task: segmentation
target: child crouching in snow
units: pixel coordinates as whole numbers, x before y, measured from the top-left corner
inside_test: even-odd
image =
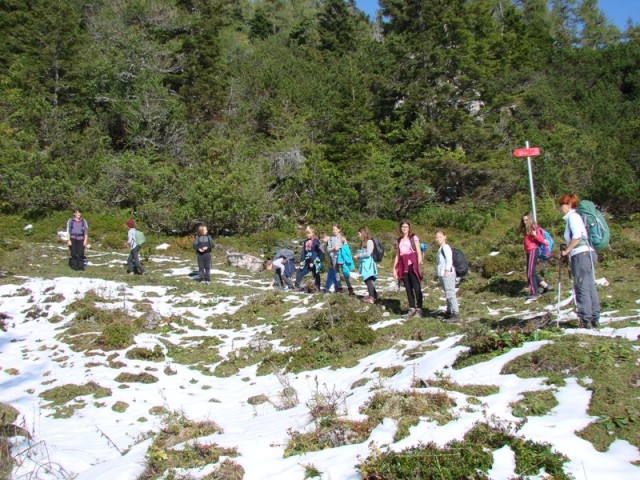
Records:
[[[266,271],[275,270],[272,285],[277,289],[285,289],[285,285],[290,289],[294,288],[292,277],[296,270],[295,262],[293,261],[294,253],[290,250],[286,249],[282,249],[277,251],[273,259],[265,261],[263,265]]]

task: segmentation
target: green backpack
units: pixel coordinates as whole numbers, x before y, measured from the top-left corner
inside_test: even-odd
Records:
[[[590,244],[596,251],[600,251],[609,245],[610,231],[606,221],[602,213],[598,210],[593,202],[586,200],[581,200],[576,210],[581,216],[584,222],[589,237],[588,240]]]
[[[146,239],[145,234],[141,231],[136,229],[134,235],[135,241],[138,246],[142,246],[146,241]]]

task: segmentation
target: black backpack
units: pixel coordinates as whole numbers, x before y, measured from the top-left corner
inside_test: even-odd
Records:
[[[374,247],[372,255],[373,260],[377,263],[381,261],[384,256],[384,246],[380,240],[376,238],[372,238],[373,244],[374,242]]]
[[[461,250],[452,247],[452,263],[454,268],[456,272],[457,277],[464,277],[468,273],[469,267],[467,260],[464,254]],[[443,258],[444,256],[444,252],[442,252]]]

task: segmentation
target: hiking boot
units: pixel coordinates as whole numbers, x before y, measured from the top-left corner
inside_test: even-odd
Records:
[[[460,321],[459,313],[452,313],[449,317],[443,320],[443,322],[448,323],[459,323]]]
[[[542,295],[543,294],[550,292],[552,289],[553,288],[549,285],[546,285],[548,286],[543,287],[542,291]]]
[[[579,327],[582,328],[588,329],[592,329],[592,326],[590,321],[586,321],[581,319],[579,319]]]
[[[528,295],[524,298],[526,298],[526,300],[536,300],[538,299],[538,295]]]
[[[364,303],[374,304],[375,302],[375,298],[370,296],[363,300]]]
[[[423,318],[423,310],[421,308],[417,308],[415,312],[415,318]]]
[[[354,296],[355,294],[353,288],[348,288],[348,295],[350,296]]]
[[[407,318],[411,318],[415,316],[416,314],[416,309],[414,308],[409,308],[407,315]]]
[[[442,315],[444,319],[448,319],[447,320],[451,318],[452,314],[451,312],[447,310],[446,312],[440,312],[439,315]]]

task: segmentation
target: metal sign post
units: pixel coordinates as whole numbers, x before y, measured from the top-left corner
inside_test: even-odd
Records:
[[[532,170],[531,157],[540,155],[540,148],[536,147],[529,148],[529,142],[526,140],[524,149],[517,149],[513,151],[513,155],[519,158],[527,157],[528,173],[529,179],[530,191],[532,206],[532,211],[534,222],[537,225],[537,218],[535,198],[535,193]]]

